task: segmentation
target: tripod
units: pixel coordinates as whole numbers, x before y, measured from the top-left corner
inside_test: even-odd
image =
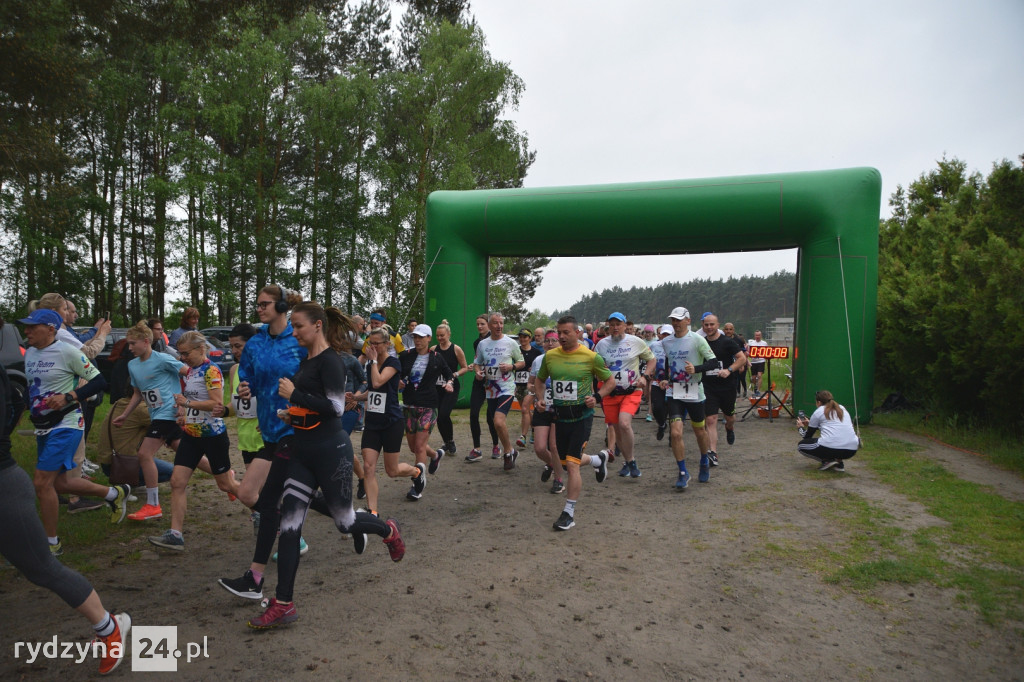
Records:
[[[772,362],[769,358],[766,362],[768,389],[763,395],[766,396],[769,422],[773,422],[772,399],[783,409],[793,418],[794,416],[789,407],[774,392],[774,385],[771,379],[771,370]],[[755,401],[741,417],[740,421],[744,421],[750,412],[759,406],[760,400]]]

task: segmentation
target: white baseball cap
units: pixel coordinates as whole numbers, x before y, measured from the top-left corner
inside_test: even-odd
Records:
[[[681,320],[686,319],[690,319],[690,314],[688,310],[684,307],[676,307],[671,312],[668,317],[671,319],[676,319]]]
[[[658,330],[658,334],[667,334],[671,335],[674,334],[674,330],[672,326],[668,324],[663,324]]]
[[[423,324],[419,324],[412,330],[412,335],[416,336],[425,337],[431,337],[433,333],[429,325]]]

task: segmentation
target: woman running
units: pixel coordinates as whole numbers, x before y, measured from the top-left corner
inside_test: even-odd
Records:
[[[256,305],[257,316],[264,326],[247,343],[239,361],[237,394],[242,400],[255,398],[258,423],[263,444],[247,467],[246,474],[239,488],[238,497],[246,505],[258,512],[253,518],[257,540],[250,568],[239,578],[220,578],[219,584],[237,596],[252,599],[262,599],[263,573],[277,538],[280,518],[278,504],[283,490],[287,461],[273,456],[293,434],[291,426],[277,417],[278,410],[287,409],[288,402],[278,394],[280,378],[294,376],[307,350],[299,345],[288,317],[288,312],[303,299],[299,292],[285,289],[279,285],[267,285],[258,292]],[[300,537],[300,551],[305,553],[309,548]]]
[[[106,676],[122,662],[131,626],[131,619],[127,613],[112,615],[104,607],[97,593],[82,575],[62,564],[48,548],[45,531],[36,512],[32,482],[12,457],[10,434],[17,427],[24,405],[12,405],[12,394],[6,372],[0,372],[0,554],[33,583],[50,590],[88,619],[102,647],[93,645],[92,651],[100,656],[99,673]]]
[[[418,324],[411,333],[414,346],[400,354],[401,379],[405,387],[403,394],[405,425],[405,432],[410,449],[414,454],[419,475],[413,478],[413,486],[407,494],[407,499],[420,500],[426,481],[425,473],[435,474],[445,452],[443,448],[435,451],[427,444],[436,419],[438,402],[438,385],[447,393],[453,393],[454,375],[438,352],[429,350],[432,331],[428,325]]]
[[[464,352],[460,347],[451,341],[451,330],[447,320],[442,320],[436,329],[438,343],[430,349],[437,351],[445,361],[454,377],[452,392],[439,385],[437,390],[439,401],[437,423],[437,428],[444,442],[444,450],[446,455],[453,455],[456,451],[456,444],[454,440],[454,428],[451,416],[460,394],[460,376],[470,371]]]
[[[188,331],[179,336],[177,349],[180,357],[187,365],[183,391],[173,397],[178,411],[177,423],[183,430],[176,453],[171,481],[171,527],[161,535],[149,537],[150,543],[163,548],[181,551],[185,548],[182,531],[187,504],[187,484],[204,456],[208,458],[212,473],[219,489],[229,494],[232,500],[238,495],[238,484],[231,469],[229,454],[230,443],[224,421],[212,413],[216,410],[219,414],[223,407],[223,379],[220,369],[206,357],[207,339],[198,331]]]
[[[378,459],[383,454],[385,472],[390,478],[407,477],[415,479],[423,474],[419,468],[399,461],[405,425],[398,394],[402,366],[397,358],[390,356],[391,339],[384,328],[376,328],[369,333],[366,346],[368,379],[367,390],[354,396],[356,400],[366,402],[366,415],[361,447],[367,505],[370,513],[377,515],[379,491],[376,473]]]
[[[395,519],[383,521],[372,514],[354,511],[352,505],[352,445],[341,423],[345,408],[346,369],[339,353],[348,350],[351,321],[336,308],[324,309],[317,303],[303,302],[295,307],[292,319],[295,337],[308,354],[293,377],[280,379],[278,395],[290,404],[280,415],[294,428],[294,435],[282,444],[276,458],[286,463],[286,477],[281,505],[281,532],[277,593],[263,614],[249,621],[250,628],[265,629],[294,622],[298,617],[292,596],[299,560],[301,531],[314,491],[321,489],[338,531],[354,534],[357,552],[363,553],[367,534],[378,534],[386,544],[393,561],[401,561],[406,549]]]
[[[544,383],[537,379],[537,374],[543,361],[543,353],[534,359],[529,371],[534,395],[545,395],[545,410],[538,410],[534,400],[532,421],[535,439],[534,447],[536,456],[545,464],[541,476],[541,481],[546,482],[554,476],[550,492],[554,494],[564,493],[563,470],[558,454],[554,418],[554,406],[550,376]],[[546,333],[543,343],[544,353],[558,346],[558,331],[553,329]]]
[[[486,402],[486,382],[474,373],[474,381],[472,387],[470,406],[470,426],[473,443],[473,449],[465,459],[469,462],[476,462],[482,460],[481,442],[480,413]],[[476,317],[476,324],[478,331],[478,338],[473,342],[474,358],[479,343],[490,335],[487,314]],[[500,449],[498,445],[498,435],[492,420],[488,419],[487,423],[492,440],[492,458],[500,457]]]

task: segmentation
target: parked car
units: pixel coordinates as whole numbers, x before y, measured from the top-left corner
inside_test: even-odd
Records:
[[[25,350],[22,344],[22,338],[16,324],[6,323],[0,329],[0,359],[13,387],[21,392],[23,397],[27,392],[27,378],[25,374],[24,354]]]
[[[233,327],[234,326],[215,326],[198,330],[207,337],[213,337],[227,345],[229,341],[229,334]]]

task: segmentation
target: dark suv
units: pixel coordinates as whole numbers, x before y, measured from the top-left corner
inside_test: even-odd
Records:
[[[10,323],[4,323],[0,329],[0,360],[13,386],[22,392],[23,396],[27,390],[27,379],[25,373],[24,357],[25,351],[20,333],[15,325]]]

